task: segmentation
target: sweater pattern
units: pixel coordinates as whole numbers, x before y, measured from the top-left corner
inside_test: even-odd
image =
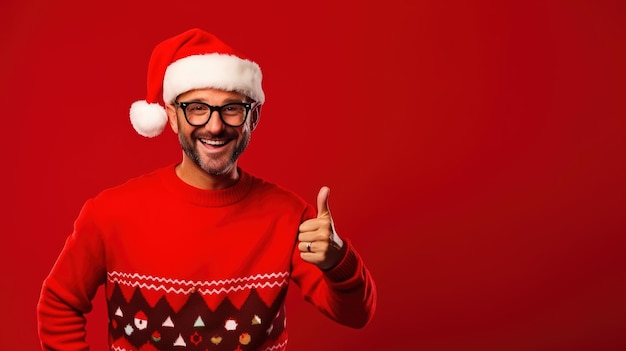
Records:
[[[114,271],[108,273],[107,283],[113,287],[108,297],[109,325],[112,351],[143,351],[180,349],[189,350],[226,350],[231,351],[260,350],[275,351],[284,349],[287,341],[285,330],[286,320],[283,299],[287,291],[289,272],[268,273],[228,279],[205,281],[185,280]]]

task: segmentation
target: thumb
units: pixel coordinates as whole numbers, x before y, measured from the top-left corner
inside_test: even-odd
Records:
[[[330,212],[328,204],[328,201],[330,189],[326,186],[323,186],[320,190],[317,197],[317,217],[319,218],[325,216],[330,216]]]

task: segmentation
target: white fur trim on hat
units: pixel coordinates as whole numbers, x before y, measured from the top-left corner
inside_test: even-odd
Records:
[[[144,100],[137,101],[132,104],[130,110],[130,117],[131,123],[135,130],[141,135],[147,137],[153,137],[159,135],[165,127],[167,123],[167,114],[164,108],[157,103],[149,103]]]
[[[192,55],[180,59],[170,64],[166,70],[163,83],[163,100],[169,104],[173,103],[177,96],[183,93],[194,89],[209,88],[238,92],[247,96],[262,104],[266,100],[261,86],[262,74],[259,66],[254,62],[231,55],[225,54],[212,53],[210,54]]]

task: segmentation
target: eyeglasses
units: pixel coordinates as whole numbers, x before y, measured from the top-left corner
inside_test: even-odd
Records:
[[[253,103],[230,103],[220,106],[214,106],[201,102],[181,102],[175,101],[175,104],[179,106],[183,111],[186,121],[193,126],[203,126],[208,123],[214,111],[217,111],[222,122],[228,126],[233,127],[238,127],[244,124],[248,114],[252,107]]]

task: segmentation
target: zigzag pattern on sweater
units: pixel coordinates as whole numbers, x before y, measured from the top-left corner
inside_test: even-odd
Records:
[[[182,294],[186,295],[195,292],[205,295],[227,294],[233,292],[252,289],[269,288],[282,287],[288,283],[289,272],[285,272],[264,274],[259,274],[243,277],[220,280],[204,281],[175,279],[158,277],[134,273],[126,273],[113,271],[107,273],[109,282],[131,287],[137,287],[148,290],[161,290],[167,293]]]
[[[166,293],[172,287],[165,284],[154,284],[154,282],[168,280],[150,277],[141,284],[125,285],[113,282],[107,299],[109,323],[109,334],[112,349],[131,351],[162,351],[178,347],[188,351],[231,351],[284,350],[287,341],[286,326],[286,316],[284,302],[287,291],[287,286],[267,289],[253,289],[220,295],[202,295],[199,290],[192,291],[188,294]],[[241,286],[250,284],[250,280],[265,286],[270,275],[274,281],[279,281],[282,274],[256,274],[248,277],[229,279],[229,281],[238,281]],[[116,279],[122,276],[135,277],[140,275],[115,273]],[[157,285],[158,289],[148,289],[146,285]],[[175,280],[184,284],[191,281]]]

